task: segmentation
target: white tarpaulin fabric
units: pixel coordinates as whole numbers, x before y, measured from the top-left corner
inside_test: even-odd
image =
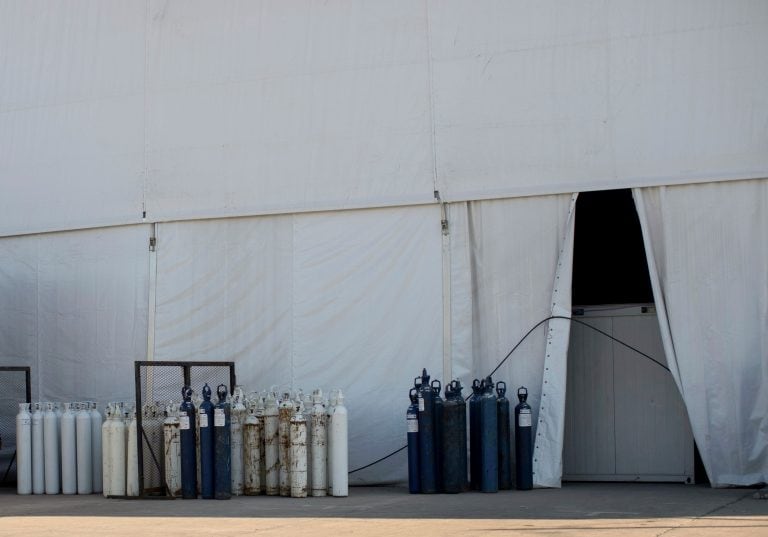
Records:
[[[50,3],[12,0],[0,3],[0,236],[141,222],[145,210],[147,222],[431,203],[436,189],[446,201],[457,201],[768,176],[768,98],[768,70],[761,68],[768,45],[768,3],[743,0],[654,1],[598,0],[571,3],[558,1],[438,0],[279,1],[96,0]]]
[[[404,413],[408,405],[407,390],[423,366],[439,377],[442,364],[442,300],[440,222],[439,207],[430,206],[230,219],[162,224],[158,225],[155,355],[156,360],[235,360],[238,380],[249,390],[264,389],[276,384],[302,390],[343,388],[349,408],[350,468],[361,466],[402,446],[405,441]],[[406,478],[405,454],[354,475],[359,482],[399,481]]]
[[[574,227],[575,195],[548,196],[449,204],[451,252],[451,343],[453,373],[468,388],[473,378],[482,378],[494,369],[515,344],[536,324],[552,315],[570,316],[572,253]],[[517,387],[527,386],[533,413],[535,446],[534,479],[536,486],[559,487],[562,473],[566,364],[570,323],[565,320],[553,320],[533,332],[493,377],[495,381],[503,380],[508,384],[510,400],[515,404]]]
[[[32,367],[33,399],[58,401],[93,400],[101,402],[134,399],[133,362],[144,358],[147,334],[147,274],[149,225],[131,226],[0,239],[0,365],[27,365]]]
[[[750,181],[639,189],[633,191],[642,228],[664,348],[671,371],[685,402],[696,442],[713,486],[749,485],[768,481],[768,298],[768,179]]]

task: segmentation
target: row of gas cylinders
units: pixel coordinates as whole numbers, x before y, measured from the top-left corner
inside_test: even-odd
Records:
[[[510,405],[506,395],[506,384],[502,380],[494,385],[490,375],[482,380],[474,379],[469,400],[469,442],[467,442],[467,408],[460,381],[454,380],[445,387],[445,399],[441,397],[441,382],[435,379],[431,382],[427,370],[423,369],[422,375],[416,378],[409,394],[411,403],[407,411],[409,489],[410,493],[459,493],[470,489],[486,492],[512,489],[512,472],[510,414]],[[522,386],[518,391],[519,404],[514,409],[515,469],[515,485],[518,490],[530,490],[532,486],[532,459],[531,408],[527,403],[527,390]],[[469,458],[469,473],[466,465]]]
[[[202,399],[193,400],[192,388],[185,386],[182,390],[183,402],[179,405],[172,403],[167,406],[163,418],[154,404],[143,408],[142,426],[152,453],[162,453],[162,474],[151,470],[153,462],[145,450],[143,458],[145,490],[152,491],[161,487],[160,475],[164,477],[166,495],[188,499],[227,499],[234,495],[277,495],[303,498],[309,496],[348,496],[348,455],[347,412],[341,390],[332,390],[327,401],[321,389],[316,389],[310,394],[283,392],[280,398],[274,390],[246,395],[241,387],[237,386],[230,398],[225,384],[217,387],[218,403],[211,402],[211,389],[206,383],[202,389]],[[110,444],[113,439],[105,437],[105,443]]]
[[[89,494],[102,492],[103,487],[102,470],[102,417],[95,402],[81,402],[67,403],[40,402],[32,404],[20,402],[16,422],[17,494]]]

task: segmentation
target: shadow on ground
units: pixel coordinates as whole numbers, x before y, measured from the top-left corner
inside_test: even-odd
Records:
[[[468,493],[453,495],[410,495],[404,487],[352,487],[348,498],[312,498],[300,499],[277,497],[238,497],[225,501],[208,500],[108,499],[98,495],[80,496],[18,496],[13,489],[0,489],[0,516],[111,517],[248,517],[399,519],[448,519],[525,520],[651,519],[714,516],[768,516],[768,501],[751,499],[755,489],[713,489],[703,486],[668,484],[580,483],[564,485],[562,489],[523,491],[504,491],[496,494]],[[768,520],[755,522],[768,531]]]

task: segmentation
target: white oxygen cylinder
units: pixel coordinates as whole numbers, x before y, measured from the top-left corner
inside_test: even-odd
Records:
[[[330,390],[328,402],[326,406],[326,422],[327,458],[326,476],[327,480],[327,494],[332,496],[333,464],[333,460],[331,456],[332,444],[333,439],[331,433],[331,427],[333,415],[333,409],[336,404],[337,392],[334,390]]]
[[[311,476],[311,496],[316,497],[327,496],[327,475],[326,471],[327,461],[327,431],[326,426],[327,420],[323,400],[322,390],[318,389],[313,392],[313,406],[310,415],[310,422],[311,436],[310,438],[311,448],[310,452],[312,459],[310,466]]]
[[[332,438],[329,460],[332,460],[332,469],[333,473],[332,482],[332,496],[340,497],[344,497],[348,496],[348,433],[347,410],[343,403],[344,398],[340,388],[337,393],[337,400],[336,404],[333,408],[333,414],[329,434]]]
[[[41,403],[37,402],[32,405],[31,424],[32,452],[32,480],[33,494],[43,494],[45,490],[44,465],[44,436],[43,413],[41,410]]]
[[[93,493],[101,493],[103,489],[102,464],[102,416],[98,410],[96,402],[89,402],[89,413],[91,421],[91,445],[92,459],[91,463],[92,471],[92,487]]]
[[[59,445],[59,441],[58,430],[59,429],[58,418],[54,409],[54,403],[47,403],[43,418],[44,426],[44,463],[45,493],[53,495],[60,493]]]
[[[134,405],[131,411],[131,418],[127,430],[127,449],[126,472],[126,496],[139,496],[138,454],[137,451],[138,447],[137,440],[137,428],[136,409]]]
[[[16,417],[16,457],[17,479],[17,494],[24,495],[31,494],[33,489],[32,484],[32,440],[30,403],[19,403],[19,412]]]
[[[261,492],[261,468],[262,464],[261,439],[261,423],[256,414],[257,408],[257,402],[254,400],[249,403],[246,417],[243,425],[244,463],[244,494],[250,496],[259,495]]]
[[[231,411],[231,425],[230,429],[231,451],[231,495],[238,496],[243,494],[244,480],[243,449],[243,423],[245,416],[246,409],[243,402],[243,390],[241,386],[235,386]]]
[[[307,497],[307,425],[306,420],[303,414],[304,411],[303,402],[299,402],[298,408],[290,421],[290,469],[289,473],[290,479],[290,497],[303,498]]]
[[[106,407],[105,412],[106,419],[102,425],[102,493],[106,498],[110,493],[112,464],[111,459],[111,445],[113,433],[112,431],[113,411],[114,413],[113,404],[109,403]]]
[[[264,421],[265,449],[265,480],[266,494],[274,496],[279,494],[279,414],[275,393],[270,391],[267,395],[265,401]]]
[[[293,402],[288,392],[284,392],[280,403],[278,407],[278,427],[279,443],[278,447],[279,467],[279,492],[280,496],[290,496],[290,420],[295,410]]]
[[[307,474],[307,496],[311,495],[312,485],[312,440],[311,421],[309,415],[313,408],[313,398],[312,394],[304,394],[303,407],[304,411],[303,414],[306,421],[306,440]]]
[[[127,429],[124,420],[124,413],[122,403],[116,403],[113,409],[110,431],[111,435],[109,443],[109,460],[111,468],[109,474],[109,494],[115,496],[125,496],[126,492],[126,459]]]
[[[172,497],[181,497],[181,464],[180,441],[180,421],[178,417],[177,406],[171,401],[170,405],[166,407],[166,417],[163,424],[164,442],[165,480],[168,494]]]
[[[89,403],[80,403],[75,419],[76,423],[76,447],[77,469],[77,494],[91,494],[93,490],[92,457],[92,430]]]
[[[62,481],[61,454],[61,420],[63,413],[62,408],[63,404],[57,401],[54,405],[54,411],[56,415],[57,419],[57,432],[58,444],[59,448],[58,453],[59,482],[61,486]]]
[[[77,462],[76,439],[76,416],[73,410],[75,403],[64,403],[65,410],[61,418],[61,459],[62,481],[62,490],[63,494],[77,494]]]

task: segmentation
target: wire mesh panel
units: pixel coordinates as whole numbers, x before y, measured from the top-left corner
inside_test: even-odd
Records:
[[[15,418],[19,408],[18,404],[24,402],[31,403],[31,396],[30,367],[0,367],[0,485],[16,485],[16,467],[15,463],[16,447],[16,425]]]
[[[176,411],[182,400],[181,392],[185,385],[191,386],[195,394],[201,394],[204,384],[208,383],[214,393],[219,384],[227,385],[230,394],[235,384],[235,371],[233,362],[222,362],[136,361],[135,365],[136,401],[139,483],[139,489],[141,497],[160,497],[169,496],[165,480],[163,426],[166,408],[171,405]]]

